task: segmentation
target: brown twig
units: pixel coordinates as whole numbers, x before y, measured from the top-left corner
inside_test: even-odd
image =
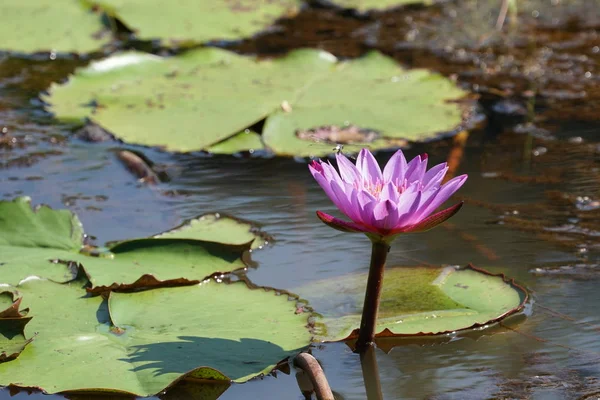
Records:
[[[318,400],[334,400],[334,397],[324,372],[317,360],[311,355],[307,353],[299,353],[294,359],[294,366],[301,369],[308,377],[311,383],[316,396]]]

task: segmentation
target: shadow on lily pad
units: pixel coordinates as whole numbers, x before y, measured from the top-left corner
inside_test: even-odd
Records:
[[[208,379],[229,381],[228,377],[234,381],[242,379],[247,375],[247,365],[260,366],[280,357],[286,351],[274,343],[252,338],[242,338],[238,340],[193,336],[178,336],[179,341],[161,342],[132,346],[133,351],[128,358],[121,360],[137,365],[131,369],[136,372],[147,370],[154,376],[173,373],[186,374],[181,378],[191,377],[195,379]],[[203,363],[207,365],[231,364],[227,377],[216,369],[206,366],[198,366],[198,358],[193,356],[199,353],[203,353]],[[209,348],[211,353],[206,353]]]

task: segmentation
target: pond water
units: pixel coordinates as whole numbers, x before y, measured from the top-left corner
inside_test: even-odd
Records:
[[[412,146],[406,153],[410,158],[427,151],[431,164],[446,161],[450,154],[462,153],[455,173],[469,173],[469,179],[457,197],[465,200],[465,207],[447,223],[426,234],[405,236],[394,243],[388,265],[464,265],[470,262],[496,273],[501,272],[530,288],[533,299],[525,321],[497,328],[495,333],[459,338],[444,344],[421,343],[401,344],[387,353],[377,352],[382,389],[385,399],[473,399],[492,398],[571,399],[598,398],[600,391],[600,300],[598,259],[600,254],[600,113],[584,113],[577,119],[577,107],[589,107],[569,97],[540,96],[538,104],[527,114],[528,97],[519,97],[515,103],[482,90],[479,110],[488,117],[471,131],[462,149],[452,139]],[[368,270],[370,244],[364,236],[339,233],[325,226],[315,217],[315,209],[335,213],[334,207],[310,175],[305,162],[279,158],[225,157],[174,154],[113,142],[91,143],[74,136],[72,127],[55,122],[36,97],[50,82],[62,79],[83,61],[64,59],[22,59],[6,56],[0,59],[0,128],[6,128],[0,139],[0,194],[5,200],[21,195],[31,195],[35,204],[44,203],[56,208],[66,207],[76,212],[98,245],[110,240],[145,236],[169,229],[192,217],[214,210],[257,222],[276,242],[251,254],[257,266],[248,270],[247,278],[255,284],[290,290],[324,279]],[[283,23],[282,30],[239,45],[240,51],[267,54],[302,46],[323,47],[341,56],[356,56],[365,49],[365,33],[384,49],[393,40],[383,32],[394,12],[374,20],[355,19],[327,10],[308,10],[294,20]],[[322,363],[332,388],[344,399],[364,399],[365,392],[359,359],[345,344],[328,344],[314,347],[313,354]],[[303,399],[294,375],[278,374],[231,387],[219,398],[230,400],[253,398]],[[140,151],[170,178],[155,186],[142,184],[120,163],[115,152],[124,149]],[[449,75],[456,73],[445,56],[424,50],[397,46],[395,57],[411,65],[431,67]],[[0,398],[41,398],[42,394],[3,390]],[[467,85],[478,79],[467,73],[458,80]],[[516,88],[524,82],[517,73],[513,82]],[[392,153],[379,153],[380,162],[386,161]],[[352,37],[349,32],[360,32],[361,40]],[[567,81],[562,90],[572,90]],[[382,20],[383,28],[372,26]]]

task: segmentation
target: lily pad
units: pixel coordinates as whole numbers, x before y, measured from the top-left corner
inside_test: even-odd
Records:
[[[244,132],[241,132],[219,143],[210,146],[207,150],[208,152],[216,154],[233,154],[247,151],[253,153],[264,149],[264,146],[258,133],[246,129]]]
[[[80,279],[64,285],[41,279],[28,279],[17,287],[34,317],[25,329],[26,338],[39,333],[18,359],[0,364],[0,384],[39,388],[48,393],[95,390],[118,392],[147,396],[158,393],[184,377],[242,382],[272,370],[280,361],[298,352],[311,342],[305,315],[295,313],[295,302],[271,290],[251,289],[244,283],[222,284],[211,281],[199,285],[146,291],[129,294],[111,293],[107,302],[100,297],[84,297],[86,281]]]
[[[388,268],[385,273],[376,337],[430,336],[443,334],[487,325],[500,320],[522,309],[528,297],[526,290],[502,275],[494,275],[472,266],[460,269],[449,267],[444,268],[408,267]],[[316,339],[322,341],[350,340],[356,338],[360,321],[366,281],[366,274],[355,274],[331,280],[317,282],[294,291],[310,301],[311,306],[320,312],[323,316]]]
[[[102,35],[104,30],[100,16],[92,12],[86,1],[80,0],[1,0],[0,5],[0,50],[4,50],[20,52],[39,52],[43,51],[85,53],[96,51],[110,40],[110,35]]]
[[[252,230],[250,223],[226,217],[221,220],[209,215],[194,220],[172,232],[164,233],[155,238],[151,237],[114,243],[106,250],[84,247],[83,242],[83,230],[77,217],[67,210],[53,210],[47,207],[32,209],[28,198],[21,198],[11,202],[0,202],[0,262],[3,272],[0,283],[15,285],[29,276],[37,276],[61,283],[71,282],[84,270],[92,284],[91,293],[100,293],[107,290],[128,290],[164,286],[184,285],[197,283],[216,273],[225,273],[246,267],[247,263],[242,259],[253,244],[259,246],[264,235],[260,231]],[[211,230],[218,229],[218,234]]]
[[[255,249],[269,243],[272,239],[266,234],[259,230],[258,226],[248,221],[236,218],[232,216],[216,213],[209,213],[194,219],[189,220],[180,226],[163,233],[153,236],[152,239],[184,239],[205,241],[233,245],[245,245],[251,242],[251,248]]]
[[[357,0],[325,0],[324,3],[332,4],[338,7],[355,10],[359,12],[380,11],[399,7],[411,4],[416,4],[423,3],[427,4],[432,3],[432,0]]]
[[[176,151],[207,150],[266,118],[262,135],[265,146],[279,155],[296,156],[320,156],[331,153],[335,143],[343,143],[350,152],[365,147],[376,149],[402,147],[407,140],[416,141],[431,139],[443,132],[454,131],[463,121],[463,108],[454,101],[466,95],[449,79],[425,70],[405,70],[390,58],[374,51],[357,60],[340,62],[331,54],[316,50],[296,50],[279,59],[265,60],[242,56],[217,48],[202,48],[175,57],[165,58],[132,52],[113,56],[79,70],[64,85],[53,85],[44,99],[57,118],[74,122],[88,118],[127,142],[162,147]],[[218,149],[222,151],[240,151],[235,146]]]
[[[143,40],[160,39],[175,42],[203,42],[215,40],[238,40],[255,34],[269,27],[278,19],[285,16],[291,17],[296,14],[301,4],[300,0],[280,0],[274,1],[264,0],[225,1],[203,0],[180,0],[174,4],[166,4],[160,0],[99,0],[98,3],[136,33],[137,37]]]

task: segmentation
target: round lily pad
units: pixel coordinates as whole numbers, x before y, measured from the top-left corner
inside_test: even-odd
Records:
[[[39,52],[44,51],[86,53],[96,51],[110,40],[110,36],[102,24],[100,16],[92,11],[87,2],[82,0],[1,0],[0,5],[0,50],[4,50],[20,52]]]
[[[417,267],[406,267],[388,268],[385,272],[384,283],[376,333],[380,337],[428,336],[448,333],[486,325],[500,320],[522,309],[528,297],[527,290],[501,275],[494,275],[484,270],[471,266],[458,269],[453,267],[439,268]],[[311,306],[322,315],[316,339],[322,341],[350,340],[356,338],[360,321],[366,281],[366,274],[355,274],[330,280],[317,282],[294,290],[309,301]]]
[[[271,26],[279,17],[290,17],[296,14],[301,4],[299,0],[254,0],[232,1],[197,0],[180,0],[175,3],[166,3],[160,0],[99,0],[100,5],[136,33],[137,37],[144,40],[161,39],[170,42],[203,42],[215,40],[236,40],[251,36]]]
[[[336,143],[344,144],[347,151],[355,151],[363,147],[377,149],[402,147],[406,142],[432,139],[441,133],[454,131],[463,121],[464,109],[454,101],[466,95],[451,80],[425,70],[405,70],[390,58],[374,51],[359,59],[341,62],[329,53],[316,50],[296,50],[279,59],[261,60],[214,48],[201,48],[175,57],[165,58],[133,52],[115,55],[79,70],[64,85],[53,85],[44,99],[58,119],[74,121],[88,118],[127,142],[185,152],[202,150],[232,153],[240,151],[238,134],[266,118],[261,138],[267,149],[284,156],[320,156],[332,153]],[[244,138],[255,142],[240,148],[258,145],[257,136]]]
[[[270,371],[281,361],[309,346],[311,335],[307,328],[307,315],[295,313],[296,303],[272,290],[250,289],[245,283],[221,284],[211,281],[193,286],[152,290],[128,294],[112,293],[107,301],[99,297],[85,297],[85,279],[62,284],[40,279],[29,279],[20,284],[18,289],[33,318],[23,331],[26,339],[37,334],[16,359],[0,364],[0,385],[12,384],[25,387],[37,387],[48,393],[68,391],[111,391],[146,396],[157,394],[184,377],[242,382]],[[8,336],[0,322],[0,338]],[[23,338],[14,337],[20,347]],[[5,347],[5,340],[0,340],[0,346]]]

